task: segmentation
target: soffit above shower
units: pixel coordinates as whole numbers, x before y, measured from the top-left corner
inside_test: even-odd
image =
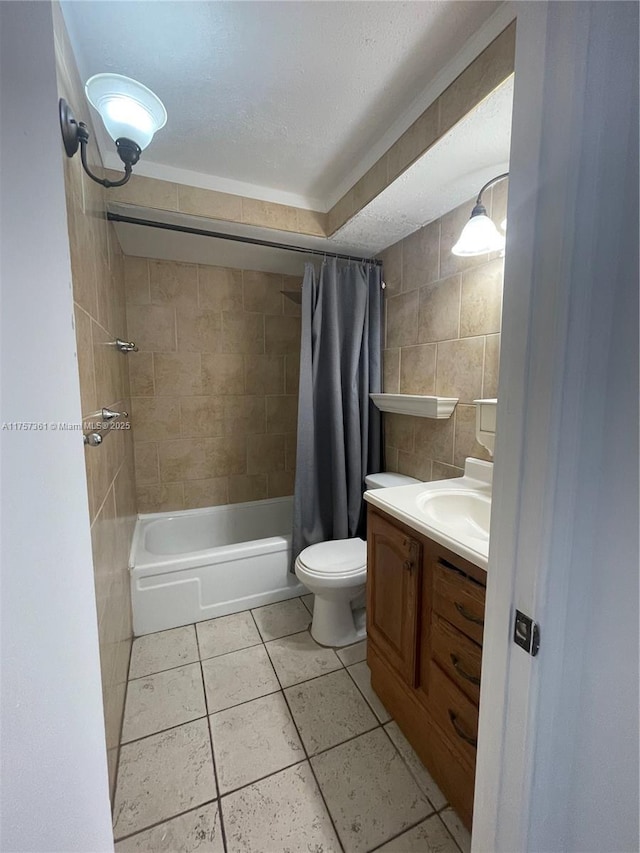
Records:
[[[162,222],[320,250],[370,257],[476,195],[480,187],[492,177],[508,169],[511,128],[513,81],[511,77],[467,115],[398,178],[330,238],[315,237],[167,211],[153,210],[117,202],[117,191],[113,191],[108,207],[111,212]],[[115,228],[125,254],[137,256],[283,273],[294,275],[302,273],[305,261],[314,258],[281,250],[230,242],[220,239],[171,232],[116,222]]]
[[[362,164],[386,140],[383,152],[499,31],[506,23],[493,24],[504,8],[499,2],[336,2],[167,2],[157,3],[109,0],[93,3],[63,0],[62,7],[82,79],[107,70],[138,78],[163,98],[170,118],[136,168],[138,174],[324,211],[369,167]],[[119,169],[117,160],[99,122],[96,129],[106,164]],[[427,102],[418,104],[434,86]]]

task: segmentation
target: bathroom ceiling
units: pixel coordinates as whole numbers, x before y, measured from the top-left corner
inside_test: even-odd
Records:
[[[312,237],[182,214],[140,208],[110,200],[109,209],[114,213],[285,244],[358,256],[370,257],[475,196],[486,181],[508,170],[509,166],[514,76],[513,75],[471,111],[397,179],[350,220],[330,238]],[[301,275],[306,260],[313,260],[312,256],[202,236],[179,233],[117,222],[115,226],[123,251],[129,255]]]
[[[154,90],[166,104],[169,120],[144,153],[138,173],[324,210],[337,200],[373,149],[407,113],[419,97],[501,4],[490,0],[401,2],[215,2],[115,0],[63,0],[62,6],[82,79],[107,70],[136,78]],[[98,121],[99,142],[108,165],[119,168],[119,162]]]

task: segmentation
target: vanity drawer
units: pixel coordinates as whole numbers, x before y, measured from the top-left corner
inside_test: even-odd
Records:
[[[485,605],[485,588],[480,584],[458,570],[439,560],[433,565],[433,610],[477,643],[482,645]]]
[[[478,709],[457,687],[444,673],[436,663],[432,662],[431,667],[431,711],[434,719],[443,731],[447,734],[448,738],[471,763],[475,765],[477,746],[478,720]]]
[[[454,683],[477,705],[479,701],[482,648],[443,619],[433,614],[431,646],[433,658]]]

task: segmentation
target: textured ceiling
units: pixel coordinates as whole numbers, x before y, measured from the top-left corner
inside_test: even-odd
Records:
[[[164,222],[321,250],[369,257],[411,233],[476,195],[485,182],[508,169],[511,129],[513,90],[513,76],[474,109],[402,175],[329,239],[299,235],[174,213],[154,211],[111,202],[109,206],[113,212]],[[184,234],[127,224],[115,224],[124,254],[295,274],[302,273],[305,260],[314,260],[311,256],[214,238]]]
[[[170,120],[144,153],[144,162],[247,183],[326,202],[372,148],[501,3],[484,0],[449,2],[295,2],[216,2],[113,0],[63,0],[62,5],[82,78],[108,70],[136,78],[154,90],[165,103]]]

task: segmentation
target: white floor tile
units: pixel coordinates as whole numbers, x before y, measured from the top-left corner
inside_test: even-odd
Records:
[[[341,662],[333,650],[321,646],[314,641],[307,631],[268,642],[266,647],[282,686],[286,687],[327,673],[341,668]]]
[[[437,815],[433,815],[422,823],[379,848],[375,853],[458,853],[458,848],[443,823]]]
[[[122,732],[122,742],[125,743],[190,721],[206,715],[205,701],[200,664],[194,663],[130,681],[128,685]]]
[[[227,853],[276,853],[307,851],[318,853],[339,853],[340,847],[319,791],[307,762],[304,762],[226,796],[221,799],[227,843]]]
[[[311,621],[309,612],[299,598],[295,598],[257,608],[251,611],[254,617],[261,635],[264,641],[276,639],[292,634],[307,630]]]
[[[210,720],[217,773],[221,793],[236,789],[300,761],[305,757],[304,752],[287,706],[281,692],[259,698],[212,715]]]
[[[194,626],[190,625],[148,635],[133,639],[129,675],[130,679],[145,676],[150,674],[182,665],[198,661],[199,657]]]
[[[261,639],[254,622],[249,611],[225,616],[199,623],[196,626],[200,655],[202,660],[252,646],[260,643]]]
[[[367,652],[367,646],[366,639],[356,644],[338,649],[337,654],[344,666],[349,666],[366,660]]]
[[[378,718],[380,722],[385,723],[391,720],[391,716],[371,686],[371,674],[367,662],[364,661],[348,667],[348,671],[351,675],[362,693]]]
[[[202,661],[202,666],[209,713],[213,713],[276,691],[280,688],[268,655],[263,645],[259,645]]]
[[[378,721],[345,670],[341,670],[289,688],[285,694],[306,749],[310,756],[374,728],[378,725]]]
[[[385,729],[406,763],[421,789],[433,806],[438,811],[446,805],[447,801],[436,783],[394,720],[393,721],[385,725]]]
[[[201,719],[121,747],[114,807],[114,835],[116,839],[136,832],[214,799],[217,795],[207,719]]]
[[[115,844],[115,853],[187,853],[224,853],[224,848],[218,804],[211,804],[186,813],[126,839]]]
[[[471,847],[471,835],[458,816],[453,809],[450,807],[441,812],[440,816],[460,848],[465,853],[470,853]]]
[[[381,729],[377,729],[312,758],[311,763],[346,853],[364,853],[388,840],[429,815],[432,809],[394,747]]]

